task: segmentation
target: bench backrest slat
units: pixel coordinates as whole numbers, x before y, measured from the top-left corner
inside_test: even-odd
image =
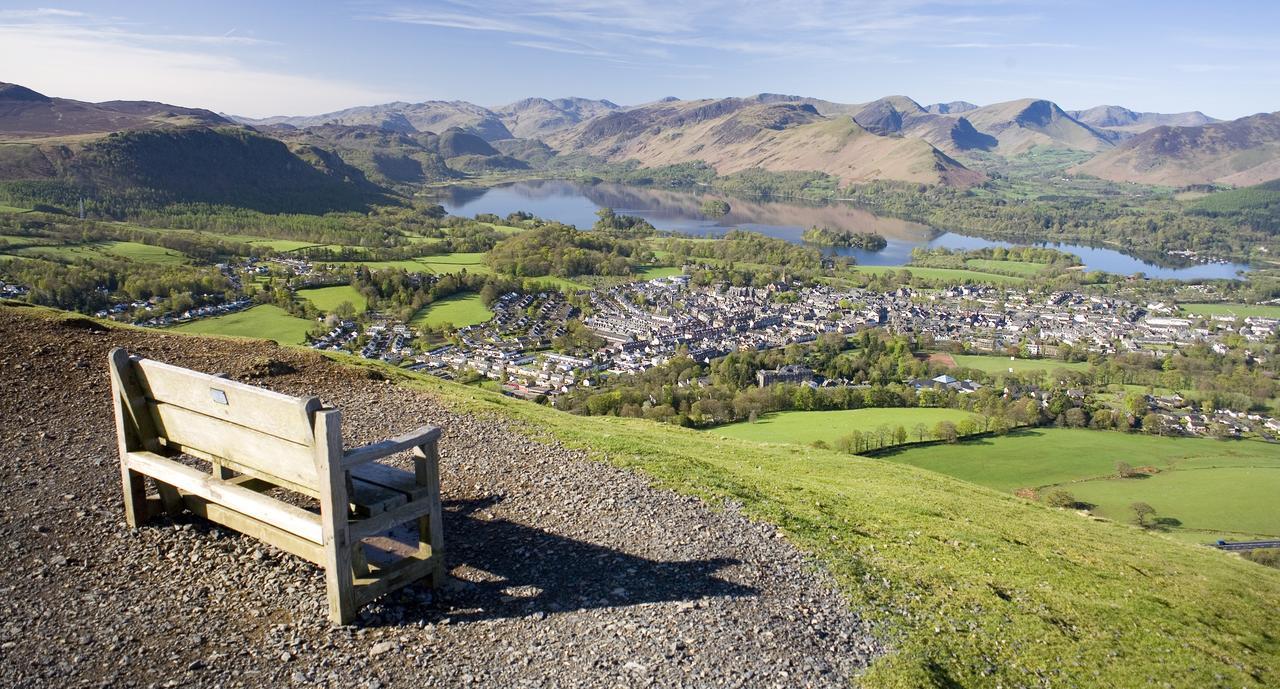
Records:
[[[321,406],[317,397],[296,398],[262,388],[146,359],[133,359],[132,372],[144,394],[158,434],[168,442],[199,453],[227,460],[264,477],[278,477],[294,484],[314,489],[318,480],[315,464],[313,415]]]

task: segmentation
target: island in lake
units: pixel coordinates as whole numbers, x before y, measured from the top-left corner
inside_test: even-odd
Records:
[[[826,227],[812,226],[804,231],[803,236],[804,241],[823,246],[853,248],[868,251],[881,251],[887,246],[887,240],[880,234],[869,232],[858,232],[832,229]]]

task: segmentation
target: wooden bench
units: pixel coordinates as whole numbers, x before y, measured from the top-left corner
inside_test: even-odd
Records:
[[[435,587],[444,581],[438,455],[439,427],[425,426],[397,438],[344,451],[338,409],[324,409],[317,397],[297,398],[230,380],[131,355],[117,347],[109,356],[126,519],[135,528],[156,513],[190,511],[324,567],[331,621],[342,625],[352,621],[361,605],[426,576]],[[416,551],[410,543],[407,555],[393,562],[371,563],[361,539],[376,540],[393,526],[417,520]],[[412,449],[416,464],[414,474],[372,461]],[[282,489],[318,500],[318,513],[265,494]],[[209,473],[172,459],[179,453],[209,462]],[[153,479],[159,497],[147,499],[145,478]]]

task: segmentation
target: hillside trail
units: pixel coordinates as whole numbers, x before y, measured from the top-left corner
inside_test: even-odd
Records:
[[[645,477],[541,441],[513,421],[458,413],[429,392],[394,385],[370,370],[340,365],[312,352],[258,341],[201,338],[105,327],[84,317],[52,318],[38,309],[4,306],[0,308],[0,420],[0,547],[9,559],[0,576],[0,685],[9,686],[414,686],[592,687],[647,686],[838,687],[883,651],[868,628],[836,591],[830,577],[771,526],[749,521],[732,505],[712,506],[652,485]],[[382,439],[427,422],[444,428],[441,465],[449,584],[437,591],[417,584],[366,607],[354,626],[329,626],[322,572],[305,561],[189,515],[157,519],[134,531],[124,524],[105,356],[116,345],[141,355],[294,394],[315,394],[342,411],[347,446]]]

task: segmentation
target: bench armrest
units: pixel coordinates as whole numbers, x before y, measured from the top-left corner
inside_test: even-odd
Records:
[[[409,449],[422,446],[436,441],[441,433],[440,428],[433,426],[423,426],[412,431],[390,439],[356,448],[345,452],[342,461],[343,468],[347,469]]]

